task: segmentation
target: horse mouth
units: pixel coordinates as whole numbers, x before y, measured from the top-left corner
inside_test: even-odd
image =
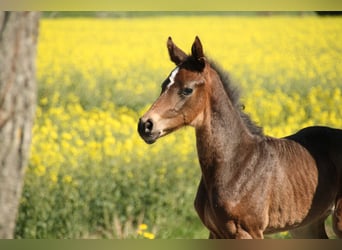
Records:
[[[176,130],[177,128],[165,128],[161,130],[159,129],[154,129],[152,123],[148,121],[147,122],[143,122],[140,118],[138,125],[138,132],[141,138],[148,144],[152,144],[156,142],[159,138],[164,136]]]
[[[150,144],[152,144],[156,142],[159,137],[160,136],[155,136],[151,135],[149,136],[141,136],[142,138],[145,142],[145,143]]]
[[[159,132],[155,133],[147,133],[141,132],[139,129],[139,134],[141,138],[145,141],[145,143],[149,144],[153,144],[160,136],[160,133]]]
[[[155,131],[151,133],[139,133],[141,137],[147,144],[151,144],[155,143],[158,139],[165,136],[175,130],[173,129],[166,129],[168,130],[156,131]]]
[[[160,138],[172,132],[174,130],[172,129],[168,129],[170,130],[156,131],[150,133],[146,133],[139,131],[140,138],[141,137],[144,141],[144,142],[148,144],[152,144],[154,143]]]

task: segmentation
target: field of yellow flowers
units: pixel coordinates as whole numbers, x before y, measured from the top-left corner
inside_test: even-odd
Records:
[[[165,16],[153,17],[102,19],[80,18],[42,19],[38,46],[37,73],[39,92],[38,105],[34,129],[30,162],[26,174],[25,184],[17,223],[16,238],[206,238],[208,234],[206,229],[202,226],[193,208],[193,202],[200,177],[200,169],[197,161],[194,133],[189,127],[162,139],[153,145],[146,145],[139,137],[136,131],[138,117],[142,114],[159,94],[161,83],[174,67],[167,57],[166,42],[168,35],[182,48],[188,51],[196,35],[200,37],[206,53],[230,72],[232,78],[242,91],[242,101],[246,111],[269,135],[281,137],[309,125],[325,125],[342,128],[342,18],[292,17]],[[274,237],[287,238],[287,232]]]

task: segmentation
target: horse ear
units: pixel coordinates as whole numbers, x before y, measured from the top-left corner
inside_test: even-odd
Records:
[[[203,58],[204,56],[202,45],[200,40],[197,35],[191,49],[192,53],[193,56],[197,59]]]
[[[204,68],[205,64],[205,57],[203,52],[203,48],[200,40],[197,35],[191,49],[192,52],[192,56],[197,59],[197,60],[200,64],[200,66]]]
[[[184,52],[175,45],[172,40],[171,37],[169,37],[167,42],[167,46],[169,54],[171,61],[178,65],[184,61],[186,60],[187,56],[185,52]]]

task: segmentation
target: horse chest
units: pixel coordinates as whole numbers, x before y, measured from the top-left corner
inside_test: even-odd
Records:
[[[217,205],[213,204],[210,200],[209,196],[208,196],[204,193],[198,193],[197,197],[195,201],[195,207],[198,214],[203,223],[211,232],[214,232],[218,231],[218,225],[216,209]]]
[[[209,229],[211,233],[217,235],[221,235],[226,223],[229,219],[229,214],[227,210],[223,207],[219,205],[220,201],[218,196],[216,192],[208,191],[203,185],[202,181],[198,189],[197,195],[195,201],[195,207],[198,214],[204,225]]]
[[[252,204],[243,199],[237,197],[224,192],[225,193],[218,192],[212,187],[206,188],[202,180],[201,181],[195,201],[195,208],[204,225],[210,230],[212,238],[231,238],[246,237],[248,238],[252,235],[257,238],[261,237],[261,229],[265,227],[265,211],[259,207],[259,203],[263,203],[262,200],[254,199],[259,201]],[[247,224],[251,228],[247,234],[244,228]]]

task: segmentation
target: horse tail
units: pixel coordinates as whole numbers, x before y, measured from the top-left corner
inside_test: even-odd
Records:
[[[330,129],[328,138],[329,136],[330,145],[329,150],[330,158],[336,168],[338,176],[339,182],[339,192],[341,196],[342,194],[342,130],[338,129]]]
[[[333,229],[337,237],[342,238],[342,130],[338,129],[331,129],[330,131],[329,129],[330,149],[329,147],[330,158],[337,170],[338,186],[337,194],[335,202],[335,207],[332,218],[333,222]]]

